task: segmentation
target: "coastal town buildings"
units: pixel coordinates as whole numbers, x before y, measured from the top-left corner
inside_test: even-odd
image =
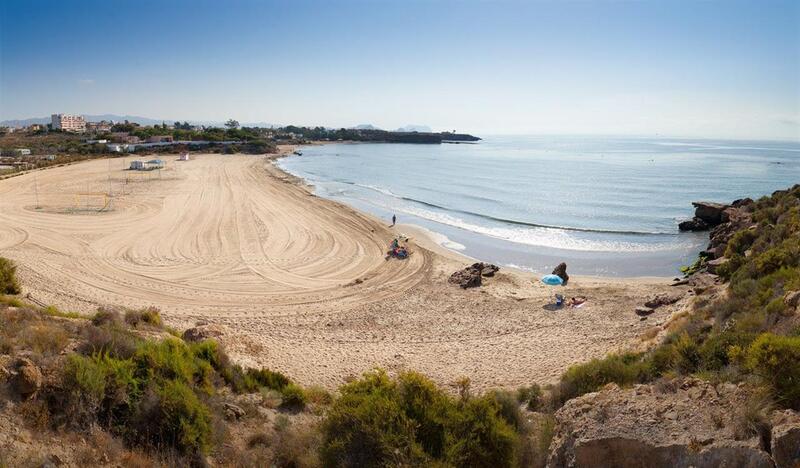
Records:
[[[82,133],[86,131],[86,122],[83,116],[67,114],[52,114],[51,119],[52,129],[58,129],[69,132]]]
[[[86,122],[86,131],[90,133],[101,133],[110,132],[113,125],[113,123],[104,120],[99,122]]]

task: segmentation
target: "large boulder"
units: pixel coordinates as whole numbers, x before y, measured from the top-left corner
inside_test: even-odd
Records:
[[[552,274],[558,276],[562,279],[565,284],[567,283],[569,279],[569,275],[567,273],[567,267],[566,263],[563,262],[556,266],[556,267],[552,272]]]
[[[710,202],[693,202],[692,204],[695,208],[695,217],[700,219],[712,226],[715,226],[723,222],[722,216],[724,211],[730,205]]]
[[[771,447],[771,452],[776,468],[795,468],[800,467],[800,413],[789,410],[774,413],[772,418]]]
[[[16,364],[16,375],[14,379],[14,388],[21,398],[27,398],[35,394],[42,387],[43,376],[41,370],[30,360],[26,358],[19,358]]]
[[[496,265],[480,262],[471,265],[461,270],[456,271],[450,276],[448,281],[453,284],[457,284],[463,289],[482,286],[482,277],[493,277],[494,275],[500,269]]]
[[[598,392],[587,394],[569,401],[555,414],[556,424],[547,462],[547,467],[607,467],[624,468],[657,467],[734,467],[771,468],[773,464],[768,452],[762,448],[760,438],[754,436],[746,440],[736,440],[734,436],[734,414],[744,403],[745,396],[736,385],[729,389],[692,379],[674,381],[669,385],[640,385],[624,390],[612,383]]]

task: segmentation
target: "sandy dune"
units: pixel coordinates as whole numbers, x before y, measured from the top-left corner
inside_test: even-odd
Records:
[[[663,322],[679,306],[664,308],[643,323],[631,311],[648,294],[668,289],[660,279],[616,280],[576,278],[565,293],[588,295],[589,303],[581,309],[552,311],[545,307],[553,291],[520,273],[503,273],[479,290],[463,291],[446,283],[447,275],[467,260],[442,254],[423,237],[408,261],[384,260],[384,251],[394,232],[370,217],[315,196],[261,156],[201,155],[186,163],[168,159],[165,171],[146,174],[124,171],[125,160],[98,160],[29,174],[0,182],[0,254],[18,261],[25,288],[38,301],[88,313],[105,304],[160,307],[169,324],[188,327],[199,321],[219,323],[231,331],[224,341],[234,356],[246,363],[266,365],[286,372],[303,383],[335,387],[346,378],[375,366],[418,369],[446,385],[468,375],[478,389],[493,386],[513,387],[531,382],[552,380],[569,365],[626,345],[643,332]],[[399,231],[417,239],[420,232],[398,226]]]

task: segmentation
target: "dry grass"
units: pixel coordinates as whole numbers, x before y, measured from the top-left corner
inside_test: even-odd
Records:
[[[19,344],[24,347],[32,350],[38,354],[45,355],[54,355],[60,353],[66,346],[69,342],[69,335],[62,327],[47,323],[38,323],[26,327],[21,333],[19,337]]]

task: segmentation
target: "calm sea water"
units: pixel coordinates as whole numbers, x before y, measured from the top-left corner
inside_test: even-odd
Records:
[[[399,223],[418,224],[438,234],[443,245],[479,259],[539,272],[549,272],[558,262],[567,261],[570,272],[605,276],[676,275],[680,266],[691,262],[707,243],[707,234],[678,233],[677,223],[693,215],[692,200],[728,202],[743,197],[755,198],[800,182],[800,143],[781,142],[577,137],[490,137],[476,144],[413,145],[409,144],[336,144],[303,148],[303,156],[281,159],[278,166],[314,184],[317,195],[343,202],[386,219],[396,213]]]

